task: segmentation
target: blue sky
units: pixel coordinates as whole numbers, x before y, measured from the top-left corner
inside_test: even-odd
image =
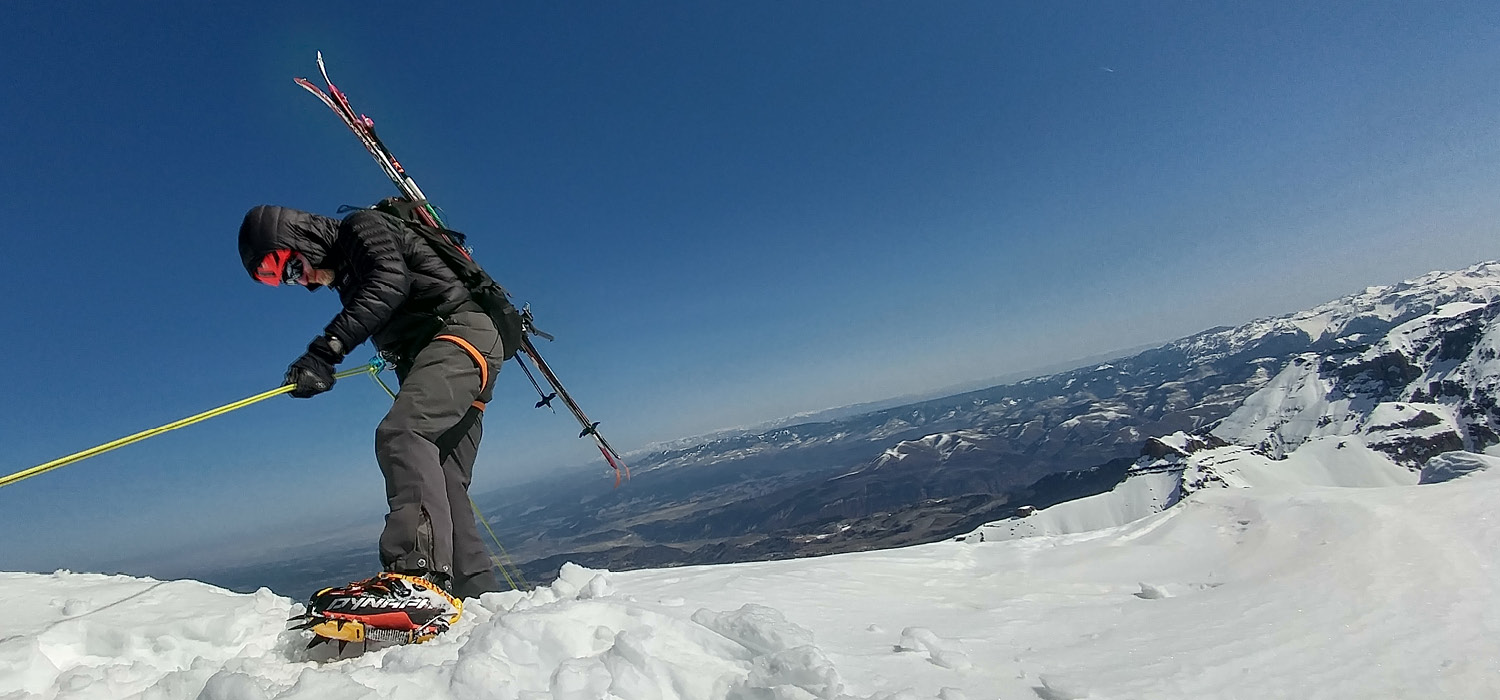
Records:
[[[0,350],[10,367],[0,408],[0,472],[17,470],[268,389],[338,308],[334,295],[256,286],[241,269],[233,239],[244,210],[265,202],[330,213],[390,194],[390,184],[333,116],[290,80],[315,74],[315,51],[455,227],[471,234],[481,260],[559,339],[541,349],[620,449],[801,412],[965,383],[1298,309],[1372,285],[1500,257],[1499,5],[1481,2],[1367,3],[959,2],[541,2],[413,9],[412,3],[308,3],[8,4],[0,133],[7,270],[0,278]],[[0,569],[94,568],[324,516],[377,517],[384,505],[370,440],[387,399],[366,379],[353,379],[311,402],[282,398],[0,489]],[[530,388],[512,364],[489,415],[477,486],[599,460],[566,417],[531,410]],[[578,489],[610,488],[603,464]]]

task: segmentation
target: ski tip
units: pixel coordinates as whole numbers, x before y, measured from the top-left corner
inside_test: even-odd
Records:
[[[333,86],[327,72],[321,52],[322,51],[317,51],[317,63],[324,81],[329,85],[331,93],[333,90]]]

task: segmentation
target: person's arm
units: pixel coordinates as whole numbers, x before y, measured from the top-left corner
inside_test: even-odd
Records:
[[[290,395],[300,398],[307,398],[331,389],[335,381],[333,368],[341,362],[350,350],[364,342],[388,321],[409,293],[410,276],[396,240],[398,233],[385,218],[375,213],[352,215],[343,225],[351,228],[352,236],[340,236],[339,252],[350,267],[350,277],[359,284],[349,295],[343,309],[325,328],[325,332],[310,343],[308,350],[289,367],[284,382],[297,385]]]
[[[386,324],[409,293],[411,278],[398,244],[398,232],[384,216],[373,212],[361,212],[350,216],[343,225],[350,227],[354,235],[341,237],[342,253],[351,269],[351,277],[359,286],[350,292],[342,310],[325,328],[325,335],[337,340],[344,354],[369,339],[371,335]]]

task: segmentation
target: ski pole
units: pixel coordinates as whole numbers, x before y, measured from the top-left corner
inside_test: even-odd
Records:
[[[295,388],[295,384],[289,384],[154,428],[140,432],[33,467],[0,478],[0,488],[43,473],[141,441],[180,428],[195,424],[291,391]],[[383,362],[376,360],[364,366],[343,371],[335,374],[335,378],[340,379],[363,373],[373,373],[383,366]]]

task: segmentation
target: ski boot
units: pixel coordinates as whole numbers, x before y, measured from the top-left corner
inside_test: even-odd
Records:
[[[422,576],[382,571],[374,577],[343,586],[322,589],[312,596],[306,613],[288,620],[302,623],[292,628],[309,630],[315,635],[308,648],[333,640],[338,641],[340,653],[349,642],[406,644],[424,642],[447,630],[462,614],[462,603],[449,594],[437,583]]]

